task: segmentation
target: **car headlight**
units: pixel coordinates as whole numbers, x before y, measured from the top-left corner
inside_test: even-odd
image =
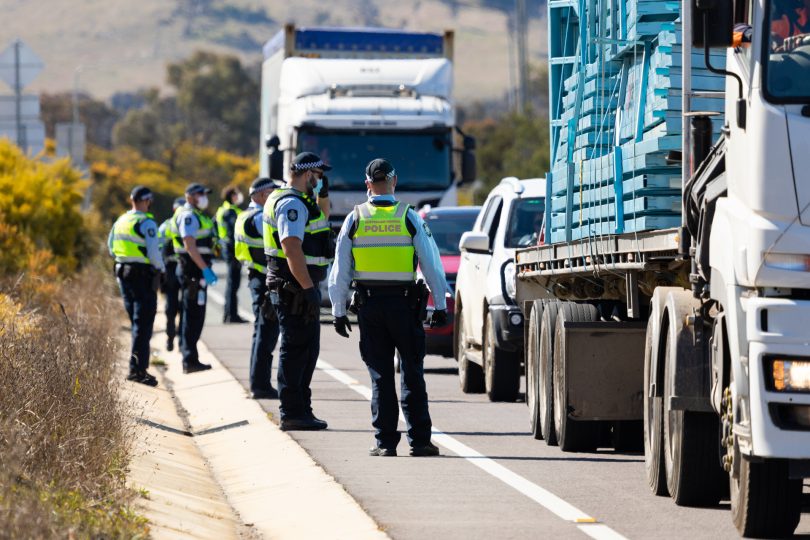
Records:
[[[764,257],[764,265],[767,267],[784,270],[793,271],[810,272],[810,255],[798,254],[772,253],[767,253]]]
[[[516,294],[515,269],[515,265],[514,261],[511,261],[505,266],[503,276],[505,289],[510,298],[514,301]]]
[[[766,370],[770,376],[771,389],[780,392],[810,392],[810,361],[778,358],[771,358],[766,361]]]

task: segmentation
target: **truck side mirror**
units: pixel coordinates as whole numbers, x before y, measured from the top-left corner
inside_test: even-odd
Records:
[[[692,43],[694,47],[724,47],[730,47],[733,43],[733,4],[731,0],[692,0]]]
[[[463,138],[463,148],[461,158],[461,183],[474,182],[477,178],[477,165],[475,152],[476,142],[474,137],[465,135]]]
[[[268,151],[269,168],[270,178],[276,180],[283,180],[283,152],[279,150],[280,140],[276,135],[268,137],[265,144]]]

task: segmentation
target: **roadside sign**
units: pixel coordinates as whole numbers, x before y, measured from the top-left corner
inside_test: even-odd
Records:
[[[20,40],[17,40],[8,46],[4,51],[0,52],[0,78],[13,89],[17,90],[17,77],[19,74],[19,90],[29,85],[44,68],[44,63],[33,50]],[[19,68],[16,66],[19,61]]]
[[[20,98],[20,116],[22,120],[37,120],[40,116],[40,100],[38,95],[22,95]],[[8,96],[0,95],[0,122],[12,122],[16,120],[17,110],[17,101],[16,96]]]
[[[86,130],[85,126],[80,123],[56,123],[56,156],[63,157],[69,156],[75,164],[80,164],[84,162],[85,152]]]
[[[13,120],[9,121],[0,121],[0,138],[7,138],[16,143],[29,154],[36,155],[44,149],[45,133],[45,128],[43,123],[39,120],[30,120],[22,121],[18,123]]]

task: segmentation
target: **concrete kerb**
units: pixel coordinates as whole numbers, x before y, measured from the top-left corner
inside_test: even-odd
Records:
[[[132,454],[128,475],[128,486],[142,492],[135,505],[139,512],[149,520],[151,537],[158,539],[232,539],[253,536],[241,524],[192,438],[185,434],[186,427],[177,410],[163,375],[156,370],[152,370],[161,384],[156,388],[126,382],[122,388],[124,401],[132,412],[135,424]],[[121,362],[121,378],[126,374],[125,362]]]
[[[201,361],[212,365],[212,370],[186,375],[182,374],[180,353],[164,351],[165,334],[158,333],[152,343],[168,364],[164,374],[170,384],[175,397],[188,415],[187,419],[193,438],[230,503],[244,522],[248,523],[267,538],[383,539],[388,537],[336,480],[325,472],[296,442],[273,423],[257,402],[249,398],[241,385],[207,348],[201,341],[199,347]]]

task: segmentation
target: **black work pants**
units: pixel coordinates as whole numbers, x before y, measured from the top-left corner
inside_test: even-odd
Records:
[[[275,306],[279,321],[281,336],[278,371],[278,387],[280,403],[280,415],[282,419],[305,418],[312,414],[310,385],[317,362],[320,348],[320,322],[318,317],[308,322],[303,315],[293,314],[289,303],[281,301]],[[319,291],[317,282],[314,290]]]
[[[238,319],[238,302],[237,295],[241,280],[241,276],[242,266],[241,262],[233,258],[228,257],[226,253],[227,276],[226,280],[225,303],[223,317],[225,321]]]
[[[180,309],[180,303],[181,287],[177,275],[177,262],[166,263],[165,278],[163,284],[162,291],[165,296],[165,302],[164,309],[166,317],[166,333],[169,340],[174,340],[177,334],[177,319],[178,313],[182,313]]]
[[[272,389],[272,368],[273,354],[279,335],[279,324],[278,319],[267,320],[262,313],[262,306],[265,301],[270,302],[266,299],[267,287],[264,274],[251,270],[248,285],[251,293],[253,312],[255,317],[250,361],[250,388],[252,392],[265,391]]]
[[[199,364],[199,356],[197,348],[197,344],[201,336],[205,320],[207,297],[207,287],[200,287],[200,279],[183,275],[182,268],[178,266],[178,277],[181,281],[182,295],[180,333],[180,341],[179,346],[184,367]]]
[[[398,428],[399,409],[397,399],[394,365],[394,353],[398,350],[401,357],[401,405],[407,424],[407,437],[411,446],[423,446],[430,441],[432,425],[429,412],[423,365],[425,353],[425,334],[423,326],[411,304],[412,300],[402,295],[376,295],[364,298],[364,304],[359,308],[358,319],[360,334],[360,354],[370,373],[372,388],[372,424],[376,430],[375,436],[379,447],[394,449],[402,438]]]
[[[131,323],[131,352],[129,366],[130,372],[134,373],[147,370],[149,366],[150,354],[150,344],[157,307],[157,292],[154,287],[153,276],[145,272],[133,272],[125,277],[119,277],[117,281],[121,292],[125,307]]]

